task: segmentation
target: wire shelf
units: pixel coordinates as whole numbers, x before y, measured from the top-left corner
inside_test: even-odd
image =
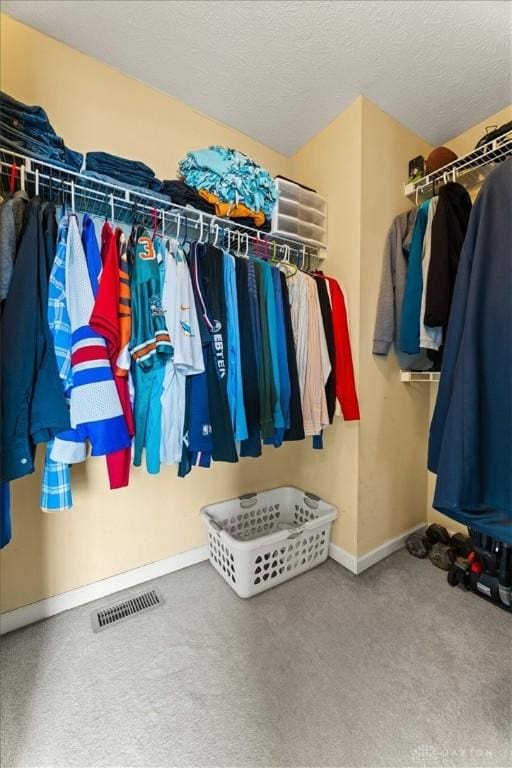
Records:
[[[419,382],[439,382],[440,378],[440,371],[405,371],[401,370],[400,373],[401,381],[406,383]]]
[[[0,175],[1,189],[8,190],[10,176],[15,165],[20,178],[15,182],[31,194],[42,194],[46,198],[79,213],[85,213],[100,218],[109,218],[116,223],[130,225],[136,221],[150,229],[158,223],[158,229],[167,235],[188,236],[191,228],[196,231],[196,237],[202,241],[210,234],[221,235],[243,252],[253,251],[257,256],[265,243],[269,244],[276,256],[289,258],[300,265],[310,267],[312,259],[323,261],[325,256],[320,249],[301,239],[263,231],[239,224],[234,220],[217,217],[188,206],[182,206],[172,202],[170,197],[143,192],[121,184],[117,185],[84,174],[61,168],[45,161],[32,158],[0,146]]]
[[[404,192],[405,196],[417,203],[433,196],[438,185],[451,181],[456,181],[469,188],[480,184],[493,169],[496,163],[500,162],[512,155],[512,130],[464,155],[456,160],[429,174],[416,181],[404,184]]]

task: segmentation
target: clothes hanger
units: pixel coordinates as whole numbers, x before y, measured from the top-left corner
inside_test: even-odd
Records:
[[[198,243],[203,244],[204,244],[203,236],[204,218],[202,213],[200,213],[199,217],[200,231],[198,239]]]
[[[275,257],[275,248],[276,244],[274,240],[273,244],[274,248],[274,255],[271,259],[272,262],[277,263],[284,273],[287,279],[293,275],[297,273],[297,265],[290,263],[290,255],[291,249],[289,245],[285,244],[278,246],[284,253],[283,258],[279,259]],[[290,270],[288,274],[286,270]]]
[[[184,219],[185,225],[185,230],[181,244],[181,246],[183,249],[188,241],[188,228],[189,224],[188,223],[188,219],[186,215],[183,216]]]
[[[139,225],[138,218],[138,211],[137,202],[134,202],[132,206],[132,212],[131,216],[132,220],[132,235],[133,233],[135,238],[137,235],[137,229]]]
[[[215,229],[215,233],[213,245],[215,247],[219,246],[218,245],[218,240],[220,232],[220,228],[218,224],[213,220],[210,225],[211,229]]]
[[[159,217],[158,214],[157,209],[153,207],[150,212],[151,217],[152,221],[153,233],[151,240],[154,241],[158,234]]]

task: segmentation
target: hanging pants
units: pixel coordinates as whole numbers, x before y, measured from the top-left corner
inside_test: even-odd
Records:
[[[160,469],[161,410],[161,398],[165,369],[164,364],[158,365],[155,360],[155,367],[145,370],[135,363],[132,368],[135,391],[134,412],[135,432],[133,466],[140,466],[142,462],[142,452],[145,447],[146,453],[146,465],[148,473],[153,474],[159,473]]]

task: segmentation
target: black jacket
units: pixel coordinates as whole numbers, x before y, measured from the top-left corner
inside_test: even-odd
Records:
[[[465,237],[472,205],[470,197],[466,189],[457,183],[449,182],[439,190],[437,209],[432,222],[431,243],[431,255],[428,274],[424,321],[426,326],[443,326],[447,325],[461,248]]]

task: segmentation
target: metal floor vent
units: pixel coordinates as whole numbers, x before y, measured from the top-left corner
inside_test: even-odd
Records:
[[[159,589],[155,588],[139,593],[123,601],[94,612],[92,616],[93,631],[98,632],[112,625],[141,612],[149,610],[164,603],[163,597]]]

